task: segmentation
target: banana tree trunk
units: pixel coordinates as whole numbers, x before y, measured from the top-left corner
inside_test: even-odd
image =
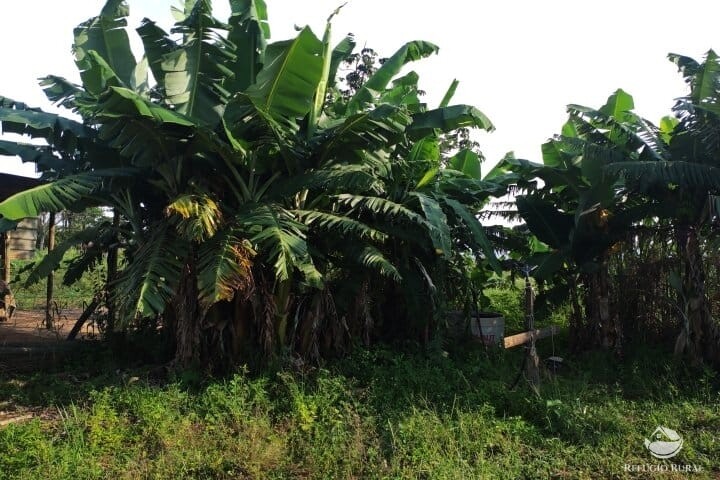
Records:
[[[570,274],[567,278],[569,289],[569,294],[571,301],[572,310],[569,325],[569,330],[570,344],[571,348],[577,351],[583,348],[584,343],[584,331],[583,310],[580,304],[577,280],[576,275]]]
[[[687,352],[697,359],[702,358],[714,364],[720,364],[720,328],[713,318],[710,310],[710,306],[706,295],[705,276],[705,270],[699,236],[697,227],[692,226],[680,226],[676,232],[678,252],[682,267],[682,291],[684,302],[683,308],[684,318],[682,318],[683,328],[676,344],[676,353]]]
[[[197,281],[194,263],[189,260],[184,269],[173,305],[175,315],[176,353],[174,363],[180,367],[199,366],[202,354],[201,350],[202,342],[202,314],[198,299]]]
[[[276,306],[275,324],[278,347],[282,350],[286,350],[289,346],[288,332],[290,313],[290,309],[292,301],[292,279],[288,279],[279,283],[274,296],[274,302]]]
[[[597,270],[585,275],[585,301],[587,322],[586,327],[589,342],[606,348],[620,349],[621,329],[617,309],[611,299],[611,285],[609,269],[609,252],[604,252],[599,260]]]
[[[270,358],[276,353],[277,337],[276,320],[278,317],[276,300],[273,290],[273,283],[270,276],[264,273],[261,269],[257,269],[255,273],[255,291],[249,298],[254,324],[255,335],[258,343],[266,359]]]

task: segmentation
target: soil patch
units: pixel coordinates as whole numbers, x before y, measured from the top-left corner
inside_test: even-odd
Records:
[[[49,330],[45,327],[45,312],[41,310],[17,310],[10,321],[0,323],[0,347],[7,346],[30,346],[60,342],[64,341],[73,325],[83,311],[79,310],[66,310],[59,315],[55,315],[53,328]],[[92,332],[82,332],[87,335]]]
[[[45,310],[17,310],[10,321],[0,323],[0,374],[5,373],[35,372],[50,368],[55,368],[72,351],[85,342],[77,341],[69,342],[65,339],[82,311],[78,309],[62,311],[59,315],[56,311],[52,330],[45,328]],[[94,324],[90,322],[78,335],[77,340],[95,338]],[[0,408],[0,421],[4,417]]]

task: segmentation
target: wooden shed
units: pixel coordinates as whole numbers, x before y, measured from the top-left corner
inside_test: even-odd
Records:
[[[25,260],[32,259],[35,253],[38,235],[39,219],[38,217],[24,219],[20,222],[15,229],[8,232],[8,244],[9,260],[21,259]]]
[[[28,218],[20,222],[14,229],[0,233],[0,251],[2,274],[2,279],[9,281],[10,273],[9,268],[10,260],[19,259],[29,259],[33,257],[35,252],[38,233],[39,218]],[[0,173],[0,202],[17,193],[39,185],[41,183],[36,179],[8,174]]]

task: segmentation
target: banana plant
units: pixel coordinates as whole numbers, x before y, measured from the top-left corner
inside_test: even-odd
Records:
[[[682,313],[681,318],[682,329],[676,343],[676,353],[687,352],[696,359],[703,358],[714,364],[720,364],[720,327],[712,315],[705,286],[705,273],[703,245],[716,228],[720,203],[720,138],[718,134],[720,123],[720,57],[711,49],[700,62],[686,56],[670,54],[669,59],[679,68],[689,88],[688,94],[679,98],[673,108],[674,117],[666,117],[661,124],[661,139],[666,146],[662,155],[609,166],[615,172],[622,172],[634,193],[648,197],[674,225],[674,240],[681,263],[680,282],[672,282],[678,287]]]
[[[146,18],[137,30],[146,54],[140,61],[132,57],[126,28],[127,2],[109,0],[99,15],[77,26],[73,50],[83,85],[51,75],[41,81],[48,98],[82,116],[81,124],[3,99],[0,120],[4,129],[47,139],[48,147],[2,143],[0,153],[18,155],[47,169],[46,184],[0,202],[0,216],[13,221],[45,211],[100,205],[112,208],[123,218],[114,233],[120,235],[126,261],[113,284],[114,298],[124,326],[144,318],[161,317],[166,328],[174,330],[177,364],[199,363],[212,368],[237,358],[242,346],[252,342],[268,354],[297,350],[313,356],[321,344],[335,347],[347,342],[350,329],[344,321],[359,311],[357,298],[374,296],[373,288],[408,290],[413,278],[426,286],[439,283],[444,263],[459,249],[472,249],[492,260],[494,252],[474,214],[477,206],[499,187],[473,178],[466,153],[451,169],[440,164],[435,146],[441,133],[467,127],[492,128],[488,118],[471,106],[443,104],[435,110],[412,100],[418,75],[396,78],[403,66],[438,51],[436,46],[423,41],[408,42],[345,103],[331,102],[339,63],[353,52],[354,42],[350,36],[332,47],[330,17],[322,40],[306,27],[290,40],[271,42],[264,0],[231,1],[231,17],[226,23],[214,18],[210,0],[185,1],[169,34]],[[341,280],[357,272],[362,279],[348,301],[334,302]],[[42,273],[57,266],[53,257],[41,262]]]
[[[532,275],[539,281],[555,280],[555,288],[547,292],[546,297],[570,297],[573,305],[572,333],[576,348],[591,343],[620,349],[622,340],[622,328],[612,302],[608,264],[613,247],[624,240],[635,224],[650,216],[654,211],[643,196],[627,195],[628,190],[619,173],[609,168],[614,165],[660,158],[665,155],[664,144],[656,127],[632,112],[634,105],[632,96],[618,89],[599,110],[572,104],[567,108],[571,116],[559,135],[543,145],[543,163],[539,164],[509,157],[491,173],[490,178],[502,183],[516,185],[526,192],[516,198],[517,211],[539,243],[535,243],[535,253],[527,261],[537,267]]]

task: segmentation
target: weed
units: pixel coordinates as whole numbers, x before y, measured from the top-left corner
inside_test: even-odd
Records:
[[[630,349],[621,363],[613,355],[595,351],[568,358],[561,372],[545,375],[540,397],[521,384],[514,391],[508,388],[519,366],[523,351],[497,352],[462,347],[445,353],[407,349],[401,352],[381,347],[361,351],[306,374],[267,371],[255,376],[244,369],[229,379],[203,380],[191,371],[159,384],[147,367],[114,369],[107,363],[80,362],[62,371],[22,377],[0,377],[0,399],[18,405],[58,412],[54,418],[7,426],[0,431],[0,478],[89,478],[330,478],[652,478],[652,473],[627,473],[623,465],[654,463],[642,442],[660,424],[679,431],[686,442],[675,462],[694,464],[704,469],[693,478],[712,478],[719,474],[720,388],[716,371],[696,369],[668,358],[661,347]]]

